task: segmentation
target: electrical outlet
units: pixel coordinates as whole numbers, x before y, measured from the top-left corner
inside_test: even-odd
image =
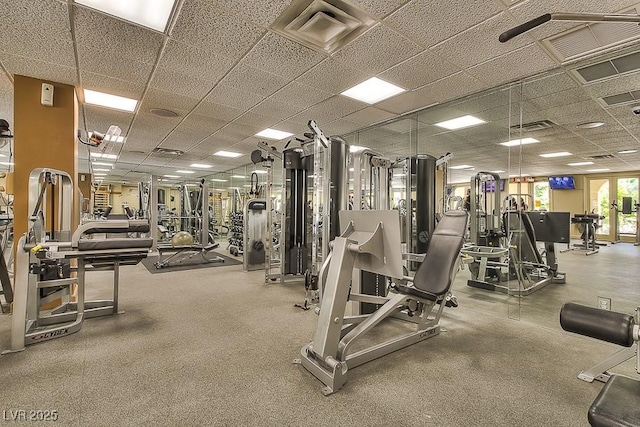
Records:
[[[611,298],[607,298],[598,296],[597,299],[597,307],[600,309],[607,310],[611,310]]]

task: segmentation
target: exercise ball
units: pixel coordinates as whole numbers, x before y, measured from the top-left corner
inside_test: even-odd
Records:
[[[193,236],[189,233],[185,231],[180,231],[175,234],[172,238],[172,245],[175,246],[189,246],[193,245],[194,241],[194,240]]]

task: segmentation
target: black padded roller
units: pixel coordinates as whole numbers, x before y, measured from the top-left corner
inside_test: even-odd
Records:
[[[562,328],[567,331],[576,333],[623,346],[629,347],[634,344],[633,333],[633,328],[635,324],[634,316],[585,306],[573,303],[565,303],[561,309],[560,316],[560,323]]]

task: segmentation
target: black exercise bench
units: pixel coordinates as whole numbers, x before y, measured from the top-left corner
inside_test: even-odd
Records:
[[[608,378],[608,380],[591,406],[588,413],[588,418],[590,425],[598,427],[621,427],[640,426],[640,381],[635,379],[615,374],[608,374],[603,367],[612,367],[637,354],[637,348],[640,330],[636,324],[634,316],[580,305],[572,303],[565,303],[562,308],[560,314],[560,324],[564,330],[620,345],[626,348],[594,368],[601,367],[603,372],[599,375],[593,375],[594,379]],[[635,352],[629,350],[632,346],[636,346]]]

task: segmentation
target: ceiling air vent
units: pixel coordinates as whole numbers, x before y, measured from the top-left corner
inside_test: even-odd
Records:
[[[511,126],[511,129],[516,130],[521,129],[525,131],[537,131],[541,130],[548,129],[556,125],[555,123],[550,120],[542,120],[540,121],[526,123],[521,125],[517,125]]]
[[[595,64],[585,67],[576,69],[575,72],[580,76],[584,83],[588,83],[620,75],[625,73],[636,72],[640,69],[640,52],[630,54],[620,57]]]
[[[612,106],[632,102],[636,102],[640,100],[640,90],[635,91],[627,92],[622,93],[601,98],[602,102],[607,106]]]
[[[640,39],[640,26],[635,23],[623,23],[604,22],[600,23],[589,23],[547,38],[543,42],[550,50],[557,59],[562,63],[573,61],[589,56],[613,47],[632,42],[636,40]],[[637,14],[639,10],[635,7],[616,12],[623,14]]]
[[[299,0],[293,2],[284,12],[281,16],[276,19],[271,27],[273,31],[287,38],[314,50],[331,54],[361,34],[375,24],[376,20],[361,9],[344,0]]]
[[[176,149],[164,148],[158,147],[153,150],[153,154],[157,154],[163,156],[180,156],[184,154],[184,151]]]
[[[614,158],[614,156],[610,154],[604,154],[600,155],[596,155],[585,157],[585,159],[590,160],[595,160],[610,159]]]

